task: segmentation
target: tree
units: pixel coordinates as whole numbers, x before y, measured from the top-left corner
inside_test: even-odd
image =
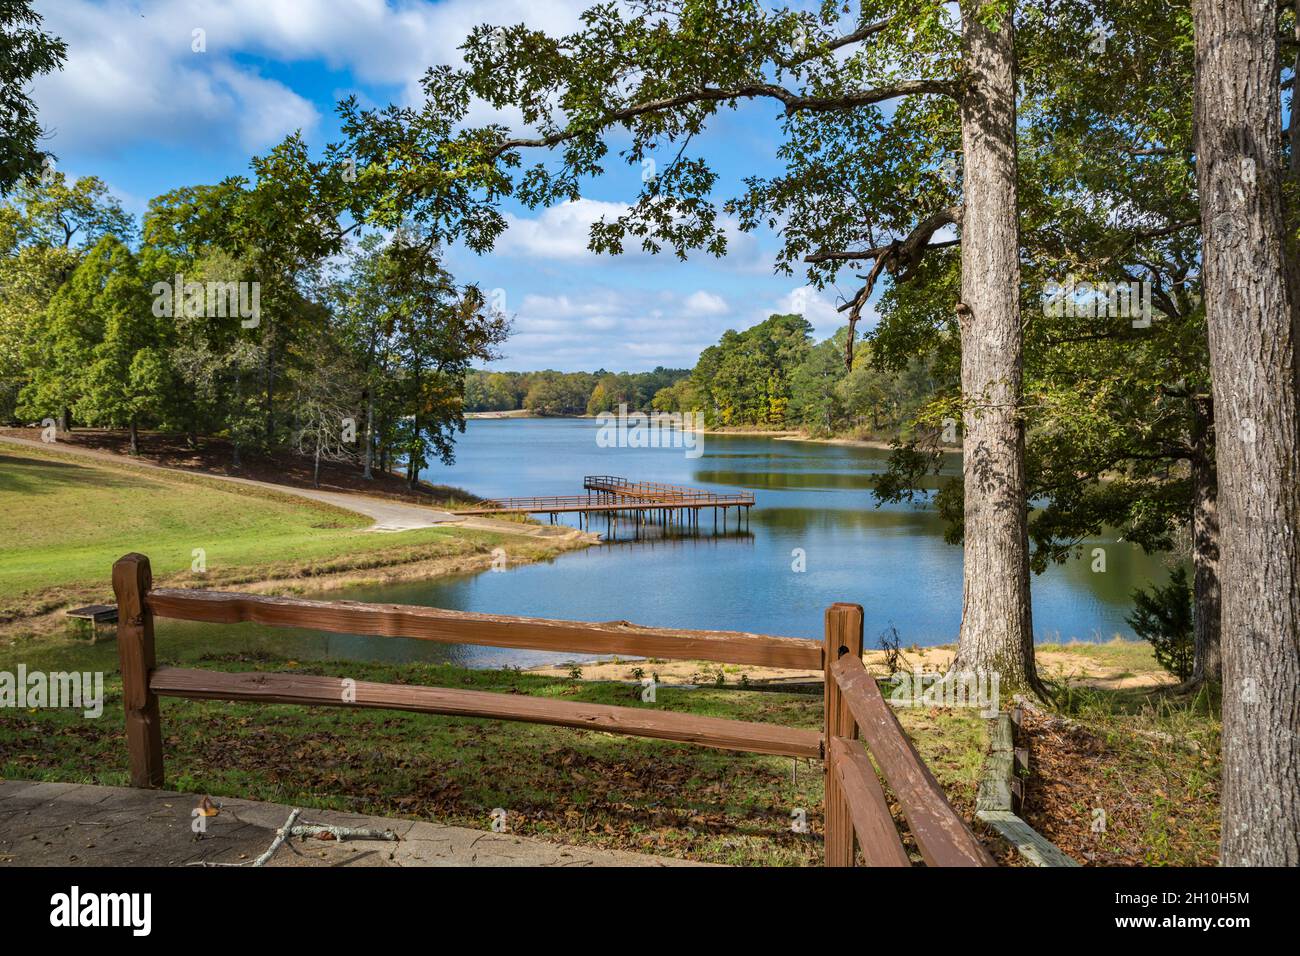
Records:
[[[397,439],[406,454],[407,482],[413,489],[432,452],[447,464],[454,460],[453,434],[464,429],[464,383],[472,362],[496,359],[495,347],[507,336],[508,324],[505,317],[491,308],[477,286],[458,287],[440,263],[438,252],[422,229],[400,231],[385,250],[382,279],[393,310],[398,404],[403,416],[396,425]]]
[[[298,453],[310,456],[313,462],[313,487],[320,487],[320,466],[322,461],[345,462],[354,458],[357,433],[357,402],[361,392],[359,370],[340,362],[312,366],[296,378],[293,398],[294,440]],[[328,349],[338,346],[323,334],[317,338],[318,349]]]
[[[12,202],[20,217],[16,228],[19,244],[81,249],[89,249],[107,234],[129,243],[135,238],[136,228],[134,218],[124,211],[118,199],[110,193],[106,184],[96,176],[83,176],[70,184],[63,172],[55,172],[37,179],[25,179],[14,192]]]
[[[83,368],[79,381],[81,392],[74,405],[74,413],[87,424],[129,428],[131,455],[139,454],[138,429],[141,418],[156,418],[163,414],[171,394],[172,375],[166,361],[166,338],[164,324],[153,314],[147,289],[142,280],[133,253],[120,243],[113,247],[104,284],[94,297],[92,307],[103,322],[103,336],[91,352],[89,363]]]
[[[1126,619],[1137,635],[1152,645],[1157,662],[1184,683],[1192,676],[1195,647],[1192,594],[1185,568],[1180,565],[1174,568],[1166,585],[1153,587],[1149,592],[1141,589],[1134,592],[1135,610]]]
[[[66,43],[41,31],[42,19],[26,0],[3,0],[0,4],[0,196],[5,196],[22,179],[40,175],[47,168],[48,154],[37,147],[44,134],[38,121],[36,108],[28,93],[28,84],[34,78],[61,68],[66,56]]]
[[[1294,217],[1289,228],[1284,204],[1277,2],[1246,0],[1192,0],[1196,59],[1195,110],[1205,298],[1218,435],[1216,452],[1222,525],[1223,765],[1221,862],[1226,865],[1300,865],[1300,740],[1294,719],[1300,711],[1300,311],[1300,278],[1297,274]]]
[[[85,378],[96,348],[103,339],[107,318],[102,310],[104,303],[102,293],[112,273],[114,258],[125,248],[114,236],[105,236],[85,256],[70,277],[53,296],[44,316],[41,330],[24,352],[24,364],[30,377],[19,393],[18,414],[39,420],[47,416],[57,417],[64,432],[72,427],[72,410],[85,394]]]

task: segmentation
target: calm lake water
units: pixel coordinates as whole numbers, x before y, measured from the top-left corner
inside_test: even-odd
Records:
[[[415,604],[466,610],[597,621],[623,619],[646,625],[735,630],[820,638],[824,607],[836,601],[860,602],[866,610],[866,643],[874,647],[882,630],[894,626],[905,646],[947,643],[956,639],[961,611],[961,549],[943,543],[941,521],[925,505],[876,505],[868,484],[884,468],[887,451],[756,437],[704,435],[701,456],[689,459],[681,448],[599,448],[595,421],[578,419],[472,420],[458,442],[456,464],[427,469],[425,479],[459,486],[483,496],[580,494],[584,474],[609,474],[716,489],[745,489],[757,495],[747,529],[713,532],[712,515],[703,512],[698,535],[651,532],[637,541],[626,523],[604,544],[538,564],[419,582],[330,592],[330,598]],[[1124,620],[1134,588],[1168,576],[1162,562],[1110,537],[1086,542],[1083,556],[1032,579],[1034,619],[1038,640],[1101,639],[1133,635]],[[522,665],[584,658],[578,656],[237,625],[228,627],[158,620],[159,654],[182,645],[228,650],[261,648],[292,657],[389,661],[426,660],[477,666]],[[1095,546],[1106,549],[1106,572],[1091,571]],[[799,548],[807,570],[794,571]],[[604,520],[596,520],[591,530],[606,532]]]

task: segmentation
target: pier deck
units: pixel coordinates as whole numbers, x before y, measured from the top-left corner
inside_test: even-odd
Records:
[[[746,515],[755,504],[755,497],[751,491],[718,492],[663,483],[638,481],[616,476],[587,476],[582,483],[586,494],[515,497],[498,498],[481,502],[472,508],[459,510],[458,515],[550,514],[552,518],[561,513],[594,514],[632,513],[639,523],[652,517],[671,523],[683,522],[698,527],[700,509],[715,509],[715,527],[717,511],[721,510],[724,527],[730,509],[737,509],[737,523],[742,509]]]

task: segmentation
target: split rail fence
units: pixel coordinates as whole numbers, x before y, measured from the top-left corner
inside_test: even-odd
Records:
[[[427,607],[316,600],[211,591],[153,588],[148,557],[133,552],[116,561],[113,571],[131,784],[136,787],[162,788],[164,772],[159,703],[160,697],[385,709],[535,723],[662,739],[728,750],[823,760],[825,769],[825,861],[828,866],[855,866],[855,842],[867,866],[910,866],[871,757],[896,798],[924,861],[929,865],[992,866],[992,860],[950,803],[911,743],[862,661],[863,611],[859,605],[837,603],[826,610],[824,641],[735,632],[644,628],[624,622],[587,623],[445,610]],[[480,691],[367,682],[343,683],[339,678],[262,672],[236,673],[155,665],[154,617],[224,624],[243,622],[345,633],[516,648],[705,661],[824,672],[825,719],[822,731],[632,707],[622,707]]]

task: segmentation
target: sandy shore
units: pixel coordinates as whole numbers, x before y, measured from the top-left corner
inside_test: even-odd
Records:
[[[669,661],[628,658],[614,658],[578,663],[583,681],[635,681],[656,675],[660,683],[716,685],[721,673],[723,686],[774,685],[820,681],[823,675],[820,671],[783,669],[746,665],[721,664],[707,661]],[[1097,659],[1081,651],[1094,645],[1079,644],[1080,652],[1073,652],[1073,644],[1037,649],[1036,659],[1039,670],[1044,676],[1077,685],[1112,689],[1165,686],[1177,683],[1172,676],[1152,664],[1151,670],[1132,671],[1123,664]],[[899,670],[935,673],[947,671],[955,654],[952,645],[901,650]],[[863,659],[869,671],[883,677],[888,674],[883,651],[864,652]],[[573,663],[529,667],[530,672],[555,676],[569,676]]]

